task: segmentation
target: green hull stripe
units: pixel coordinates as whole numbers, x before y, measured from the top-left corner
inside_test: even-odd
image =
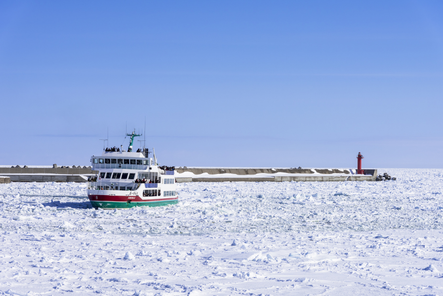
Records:
[[[95,208],[104,208],[108,209],[121,208],[128,208],[144,206],[154,207],[159,206],[164,206],[172,204],[177,204],[179,200],[169,200],[168,201],[164,201],[142,202],[123,202],[101,201],[91,201],[92,206]]]

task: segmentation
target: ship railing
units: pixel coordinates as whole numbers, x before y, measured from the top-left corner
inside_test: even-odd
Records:
[[[88,189],[95,190],[113,190],[132,191],[137,190],[142,184],[138,183],[118,182],[102,182],[98,181],[100,182],[89,182],[88,185]]]
[[[141,170],[145,170],[149,167],[146,165],[127,164],[93,164],[92,168],[93,170],[106,169],[126,169]]]

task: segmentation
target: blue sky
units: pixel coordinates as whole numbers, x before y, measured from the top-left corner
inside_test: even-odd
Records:
[[[91,154],[100,154],[109,130],[109,146],[127,146],[126,130],[143,131],[146,117],[146,146],[155,147],[160,164],[181,166],[355,167],[358,152],[364,154],[363,167],[397,167],[424,168],[443,167],[442,95],[443,83],[443,5],[441,1],[94,1],[6,1],[0,1],[0,62],[1,142],[0,165],[88,165]]]

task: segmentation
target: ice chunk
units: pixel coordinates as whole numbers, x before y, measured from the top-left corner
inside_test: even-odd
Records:
[[[429,266],[423,269],[423,270],[428,271],[435,272],[439,272],[431,263]]]
[[[61,228],[66,229],[71,229],[75,227],[74,225],[66,221],[64,221],[64,222],[61,226]]]
[[[247,258],[248,261],[264,261],[269,258],[265,255],[263,255],[261,251],[258,253],[256,253]]]
[[[135,258],[133,254],[129,252],[127,252],[124,257],[123,259],[126,260],[134,260]]]

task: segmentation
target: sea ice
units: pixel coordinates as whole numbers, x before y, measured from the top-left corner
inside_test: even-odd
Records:
[[[397,181],[375,182],[328,182],[186,183],[178,184],[180,201],[177,205],[154,208],[134,208],[126,210],[94,210],[86,196],[86,184],[72,183],[13,183],[0,185],[0,295],[48,294],[53,295],[73,294],[92,295],[99,293],[106,295],[295,295],[360,295],[443,295],[440,270],[443,270],[443,218],[442,169],[386,169],[388,173],[398,177]]]

